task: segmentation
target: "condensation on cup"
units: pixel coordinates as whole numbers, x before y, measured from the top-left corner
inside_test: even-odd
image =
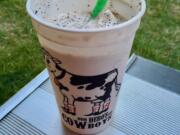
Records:
[[[62,121],[67,128],[79,134],[92,134],[97,133],[105,129],[110,124],[117,97],[120,89],[122,80],[135,35],[136,32],[140,24],[141,18],[145,11],[145,0],[112,0],[112,6],[118,13],[127,18],[127,21],[115,26],[103,28],[81,29],[75,29],[61,28],[56,25],[45,20],[36,15],[36,8],[38,3],[43,2],[40,0],[28,0],[27,5],[27,10],[32,19],[33,24],[36,30],[44,55],[45,60],[54,89],[57,102],[61,115]],[[50,2],[58,1],[60,5],[59,11],[64,12],[68,12],[72,10],[78,10],[78,12],[90,12],[95,3],[94,0],[54,0]],[[51,16],[54,16],[53,12],[54,8],[50,12],[46,12]]]

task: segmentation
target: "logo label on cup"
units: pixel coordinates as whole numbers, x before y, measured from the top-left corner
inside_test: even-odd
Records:
[[[65,113],[63,111],[62,114],[63,120],[72,126],[76,125],[77,129],[78,127],[82,129],[86,127],[87,128],[92,128],[100,126],[101,124],[105,124],[108,119],[108,122],[111,118],[111,116],[112,112],[108,112],[109,108],[111,104],[111,95],[113,88],[114,87],[116,91],[116,95],[118,94],[121,84],[118,84],[117,80],[118,74],[118,69],[115,69],[106,73],[94,76],[82,76],[71,73],[66,70],[67,69],[62,68],[62,62],[58,59],[52,56],[49,52],[44,49],[43,50],[43,51],[45,58],[46,63],[51,74],[53,75],[54,83],[58,88],[60,92],[63,97],[63,104],[62,108]],[[82,118],[78,118],[77,120],[74,120],[65,114],[66,113],[70,115],[75,116],[76,116],[77,112],[77,108],[76,103],[82,103],[86,104],[91,107],[90,111],[87,113],[80,115],[86,117]],[[95,120],[93,119],[99,119],[97,120],[93,121]]]

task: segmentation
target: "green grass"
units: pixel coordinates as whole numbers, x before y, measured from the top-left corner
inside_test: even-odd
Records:
[[[133,50],[134,53],[141,55],[145,57],[161,63],[172,67],[175,68],[180,69],[180,1],[178,0],[147,0],[147,6],[148,10],[145,15],[142,21],[142,24],[137,34],[134,45]]]
[[[0,104],[1,104],[10,97],[14,94],[22,87],[37,75],[44,67],[38,41],[36,37],[35,32],[32,27],[30,19],[27,15],[25,8],[25,0],[0,0]]]
[[[27,83],[39,73],[45,67],[43,63],[42,56],[40,50],[40,48],[35,32],[32,27],[30,18],[27,14],[25,8],[25,0],[0,0],[0,104],[1,104],[14,94]],[[133,51],[137,54],[172,67],[180,70],[180,12],[180,0],[147,0],[147,4],[148,10],[145,16],[142,20],[141,26],[137,34],[134,44]]]

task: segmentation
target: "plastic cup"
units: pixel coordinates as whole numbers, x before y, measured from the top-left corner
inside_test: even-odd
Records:
[[[45,60],[49,73],[52,84],[54,88],[55,94],[62,119],[62,121],[67,128],[79,134],[92,134],[97,133],[105,129],[110,124],[117,97],[121,84],[125,69],[132,46],[135,34],[140,24],[141,18],[144,14],[146,5],[144,0],[128,0],[124,1],[116,0],[112,0],[112,5],[117,12],[129,19],[126,22],[109,28],[77,29],[60,28],[56,25],[46,21],[40,17],[36,15],[36,9],[41,0],[28,0],[27,5],[27,10],[32,19],[33,24],[36,30],[44,55]],[[59,0],[60,8],[61,12],[67,12],[77,10],[77,12],[89,12],[95,3],[94,0]],[[49,13],[52,18],[54,7]]]

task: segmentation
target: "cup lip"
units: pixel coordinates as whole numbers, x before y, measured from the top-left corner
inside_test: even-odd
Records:
[[[83,29],[71,29],[58,27],[58,26],[54,24],[44,20],[33,13],[32,9],[31,8],[31,4],[32,0],[28,0],[26,4],[26,9],[28,13],[31,17],[32,19],[36,21],[42,25],[43,25],[52,29],[54,29],[60,31],[69,32],[73,33],[71,32],[82,33],[86,33],[101,32],[112,31],[110,30],[120,29],[122,28],[130,25],[137,21],[145,14],[146,8],[146,4],[145,0],[141,0],[141,7],[142,7],[140,12],[130,19],[129,20],[117,25],[110,27],[103,28],[99,28]]]

